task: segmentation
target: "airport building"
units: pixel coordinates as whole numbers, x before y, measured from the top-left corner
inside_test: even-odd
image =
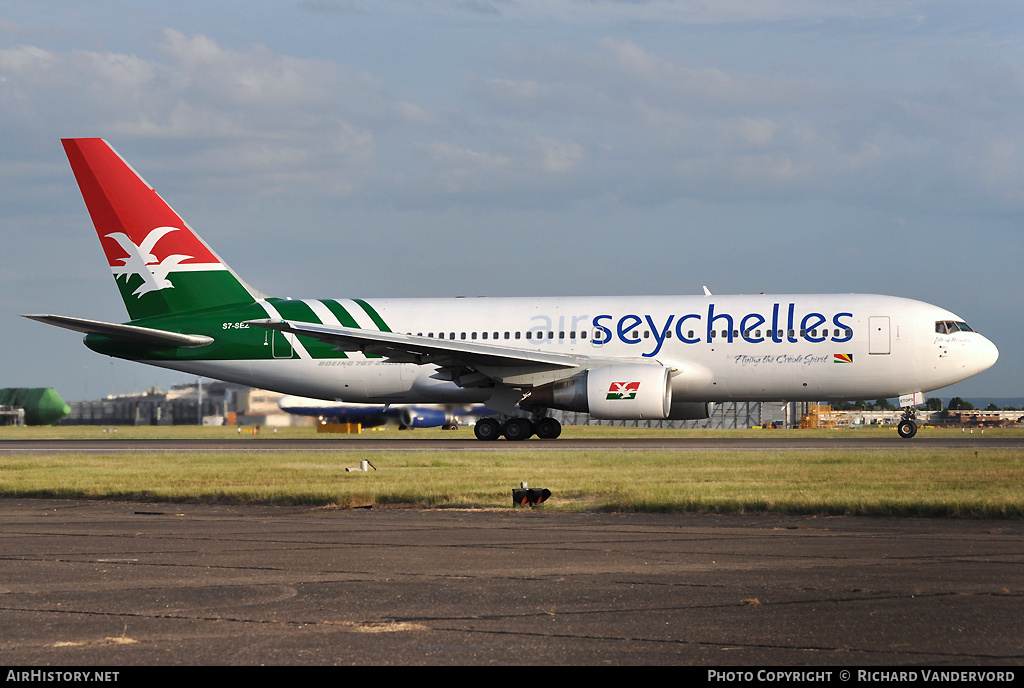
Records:
[[[60,424],[69,425],[210,425],[214,426],[229,425],[252,426],[256,425],[287,426],[312,424],[312,419],[295,416],[284,412],[276,405],[281,394],[218,381],[174,386],[168,391],[152,388],[141,394],[113,395],[100,400],[69,403],[72,411]]]

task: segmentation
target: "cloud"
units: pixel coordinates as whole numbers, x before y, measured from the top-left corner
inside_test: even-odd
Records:
[[[843,79],[688,65],[679,58],[660,55],[629,40],[603,38],[591,50],[559,46],[507,54],[503,77],[477,80],[470,92],[491,119],[515,113],[507,127],[554,140],[574,140],[585,151],[601,154],[588,157],[589,186],[573,186],[573,192],[600,195],[614,189],[621,199],[645,203],[688,197],[732,202],[769,197],[777,200],[828,197],[884,205],[907,201],[923,204],[1023,200],[1014,151],[1024,150],[1024,135],[1007,118],[1007,112],[1020,113],[1024,83],[1016,70],[997,79],[998,65],[979,64],[947,74],[935,84],[846,83]],[[637,176],[623,182],[624,170]],[[987,106],[997,100],[1001,108]]]
[[[335,64],[314,60],[275,55],[263,46],[255,46],[244,53],[223,49],[204,35],[187,36],[171,29],[164,29],[165,40],[160,51],[170,58],[174,67],[170,82],[182,92],[194,92],[202,96],[206,102],[237,106],[275,109],[319,106],[331,99],[330,86],[351,86],[361,80],[373,84],[373,79],[367,76],[346,74]]]
[[[543,158],[542,167],[545,171],[559,173],[567,173],[573,171],[584,158],[584,151],[581,145],[573,142],[564,142],[545,139],[542,143]]]
[[[783,0],[768,2],[757,0],[718,0],[711,2],[700,0],[519,0],[443,0],[438,2],[421,3],[429,13],[468,13],[512,17],[527,21],[566,22],[571,24],[618,22],[669,22],[677,24],[705,25],[738,24],[754,22],[777,22],[791,20],[821,21],[839,19],[870,19],[908,12],[915,14],[919,12],[913,5],[910,9],[894,9],[891,3],[869,0],[857,3],[825,2],[818,0]]]
[[[261,43],[230,50],[208,36],[165,29],[150,55],[78,50],[56,51],[23,44],[0,51],[0,125],[23,134],[0,145],[51,147],[56,136],[99,134],[117,144],[129,140],[159,143],[160,165],[189,174],[194,185],[257,187],[270,194],[295,190],[404,206],[479,204],[544,207],[586,199],[615,198],[626,204],[657,204],[686,198],[725,203],[767,198],[783,201],[827,197],[886,205],[909,198],[919,203],[997,202],[1010,209],[1024,206],[1018,151],[1024,150],[1024,137],[1016,123],[1024,93],[1020,69],[977,62],[962,63],[928,85],[846,83],[838,78],[736,66],[697,64],[623,38],[602,37],[585,44],[502,47],[500,64],[462,73],[465,99],[445,102],[438,112],[397,92],[403,85],[335,61],[280,54]]]
[[[0,50],[0,122],[8,132],[20,131],[17,143],[9,139],[6,145],[32,146],[51,151],[60,136],[103,136],[122,149],[131,141],[178,143],[159,148],[159,168],[177,169],[194,186],[259,188],[267,195],[292,189],[336,195],[353,195],[375,178],[378,149],[378,132],[396,127],[429,125],[429,115],[416,105],[391,96],[376,77],[332,62],[278,55],[260,44],[241,51],[225,49],[204,34],[187,36],[167,28],[153,56],[142,57],[122,53],[78,50],[55,51],[24,45]]]

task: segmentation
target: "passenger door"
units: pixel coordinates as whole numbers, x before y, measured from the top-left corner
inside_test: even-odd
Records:
[[[869,318],[869,354],[878,355],[886,355],[890,354],[890,318],[887,316],[873,316]]]

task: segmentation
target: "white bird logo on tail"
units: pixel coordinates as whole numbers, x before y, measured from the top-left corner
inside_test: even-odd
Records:
[[[139,297],[149,292],[170,288],[174,286],[166,276],[183,261],[194,257],[189,255],[175,254],[165,257],[163,261],[158,261],[152,250],[159,240],[171,232],[178,231],[179,228],[165,226],[153,229],[145,238],[140,245],[136,245],[126,234],[119,232],[109,234],[105,236],[114,239],[130,257],[120,259],[122,266],[112,268],[116,279],[124,274],[128,282],[133,274],[143,278],[143,282],[132,294]]]

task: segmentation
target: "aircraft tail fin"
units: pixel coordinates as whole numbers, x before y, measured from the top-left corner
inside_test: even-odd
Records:
[[[258,297],[257,293],[240,279],[217,255],[105,140],[96,138],[62,139],[65,150],[130,318],[135,319],[251,303]]]

